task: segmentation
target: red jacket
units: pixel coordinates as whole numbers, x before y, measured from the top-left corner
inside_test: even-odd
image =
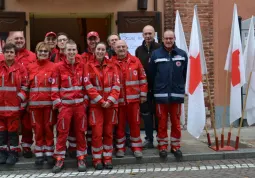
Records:
[[[85,52],[81,54],[81,58],[83,59],[84,63],[85,64],[91,61],[89,60],[92,60],[92,63],[95,56],[93,52],[92,52],[88,47]],[[108,59],[109,59],[109,57],[108,53],[106,53],[105,58]]]
[[[110,61],[106,59],[104,59],[102,66],[95,58],[90,60],[90,63],[86,64],[84,70],[84,85],[87,91],[88,95],[90,99],[90,106],[96,106],[101,107],[101,104],[105,101],[107,101],[113,105],[110,106],[114,107],[118,107],[118,101],[120,90],[120,83],[117,69],[115,65]]]
[[[19,63],[23,65],[27,68],[30,63],[36,62],[36,55],[32,52],[26,49],[21,49],[17,54],[15,60]]]
[[[5,61],[1,61],[0,64],[0,99],[0,116],[4,117],[17,116],[19,115],[20,106],[22,101],[26,101],[25,100],[27,96],[27,89],[28,83],[27,72],[24,66],[16,62],[11,66],[9,68],[6,64]]]
[[[39,61],[39,59],[37,62],[33,63],[28,66],[29,82],[29,108],[37,108],[48,107],[52,107],[51,94],[51,90],[58,90],[58,88],[52,88],[51,86],[53,81],[52,78],[52,74],[54,70],[54,65],[56,65],[48,60]]]
[[[73,105],[84,104],[84,100],[88,99],[83,88],[83,77],[84,63],[80,62],[79,58],[75,58],[75,62],[73,65],[68,62],[67,59],[61,62],[57,63],[52,76],[52,80],[55,82],[52,82],[52,87],[54,88],[51,93],[51,98],[53,102],[53,108],[59,108],[63,105]],[[55,90],[56,87],[59,90]]]
[[[56,55],[54,59],[54,63],[57,63],[65,60],[66,58],[65,54],[61,53],[57,52],[59,53],[56,53]],[[82,55],[77,54],[76,57],[78,59],[82,62],[84,62],[82,57],[80,56]]]
[[[140,102],[140,97],[145,97],[147,96],[148,88],[146,76],[145,71],[139,59],[136,57],[128,53],[126,58],[122,59],[123,60],[118,60],[116,56],[114,56],[111,58],[116,65],[119,73],[121,86],[119,101],[118,103],[121,105],[128,103],[136,102]]]

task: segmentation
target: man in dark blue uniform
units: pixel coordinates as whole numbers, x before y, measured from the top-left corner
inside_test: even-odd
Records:
[[[158,132],[157,136],[159,153],[160,157],[165,158],[167,157],[168,144],[167,125],[169,116],[170,114],[171,128],[171,133],[170,137],[171,143],[171,151],[174,155],[178,161],[182,159],[182,153],[180,150],[181,128],[180,127],[181,105],[184,101],[187,64],[188,59],[186,52],[178,48],[175,44],[175,36],[174,31],[168,30],[164,32],[163,41],[163,45],[157,50],[153,51],[151,59],[149,63],[149,73],[150,77],[148,77],[153,85],[153,89],[154,97],[156,105],[156,114],[158,118]]]

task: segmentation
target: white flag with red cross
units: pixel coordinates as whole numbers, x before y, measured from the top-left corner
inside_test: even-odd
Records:
[[[175,42],[177,46],[177,47],[185,51],[187,54],[188,56],[188,49],[186,41],[184,32],[181,20],[178,9],[176,12],[175,27],[175,38],[176,36]],[[181,106],[181,115],[180,120],[181,118],[181,122],[184,126],[185,122],[185,108],[183,103]]]
[[[189,52],[189,58],[187,75],[186,90],[188,94],[189,99],[188,100],[188,108],[187,129],[190,134],[196,138],[200,138],[199,137],[203,131],[205,124],[206,118],[206,114],[204,98],[203,83],[203,74],[206,74],[207,72],[204,53],[203,50],[202,38],[198,16],[197,12],[197,8],[195,5],[194,10],[194,14],[193,18],[191,34]]]
[[[247,83],[249,82],[249,77],[251,73],[250,86],[248,89],[248,94],[247,98],[246,107],[247,121],[249,125],[251,125],[255,123],[255,48],[254,33],[254,29],[253,16],[252,16],[249,29],[247,41],[244,53],[245,68],[246,76],[245,74]]]
[[[245,83],[245,72],[243,55],[242,50],[242,45],[241,41],[240,30],[238,20],[237,5],[236,7],[236,4],[234,5],[233,16],[231,34],[229,47],[226,60],[225,67],[224,69],[230,72],[231,72],[231,80],[230,89],[231,87],[230,96],[230,111],[229,115],[230,119],[230,124],[241,117],[242,115],[242,111],[241,88]]]

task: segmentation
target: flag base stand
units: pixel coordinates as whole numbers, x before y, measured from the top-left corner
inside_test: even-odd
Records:
[[[230,146],[226,146],[222,147],[220,145],[218,150],[217,150],[216,146],[209,147],[212,149],[212,150],[217,151],[235,151],[236,149],[234,147]]]

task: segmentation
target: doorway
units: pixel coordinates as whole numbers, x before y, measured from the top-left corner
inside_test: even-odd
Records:
[[[37,43],[44,40],[44,37],[47,32],[52,31],[56,33],[60,32],[64,32],[68,34],[70,38],[74,40],[77,44],[80,55],[85,50],[87,46],[86,41],[86,34],[91,31],[97,31],[100,37],[100,40],[106,42],[108,35],[112,32],[111,28],[112,14],[105,14],[87,15],[82,15],[74,17],[70,14],[60,15],[54,14],[56,15],[38,14],[30,14],[30,31],[31,47],[31,51],[34,51]]]

